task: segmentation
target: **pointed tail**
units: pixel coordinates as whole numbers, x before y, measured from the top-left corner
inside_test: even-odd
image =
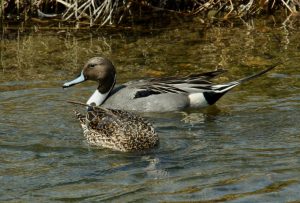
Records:
[[[243,83],[244,82],[251,80],[258,77],[271,70],[278,66],[280,64],[275,64],[277,65],[274,65],[260,72],[249,76],[241,79],[236,81],[240,83],[239,84]]]
[[[277,67],[277,65],[274,65],[262,71],[252,75],[246,77],[238,80],[223,84],[218,85],[214,85],[213,88],[213,92],[218,93],[225,93],[234,87],[240,84],[245,82],[256,78]]]
[[[254,79],[262,75],[278,66],[280,64],[276,64],[276,65],[270,67],[262,71],[252,75],[246,77],[238,80],[223,84],[217,85],[213,85],[212,90],[213,91],[208,92],[204,92],[204,96],[209,104],[211,105],[213,104],[223,96],[223,95],[236,86],[247,81]]]

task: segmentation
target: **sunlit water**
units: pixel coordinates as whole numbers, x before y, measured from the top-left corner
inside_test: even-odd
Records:
[[[0,201],[10,202],[27,201],[78,201],[89,202],[112,201],[120,202],[135,201],[211,201],[252,202],[284,202],[300,200],[300,109],[300,75],[299,71],[300,51],[300,31],[293,29],[267,26],[247,28],[243,26],[236,28],[211,28],[206,30],[200,27],[159,30],[146,35],[139,33],[117,34],[99,33],[95,34],[53,33],[16,34],[11,38],[6,36],[1,42],[0,125]],[[122,153],[109,150],[92,148],[87,145],[82,135],[81,129],[72,112],[72,108],[79,108],[66,103],[67,99],[85,101],[95,88],[95,83],[82,84],[66,90],[61,89],[63,82],[75,78],[86,59],[97,55],[105,55],[114,61],[117,67],[119,82],[137,78],[191,73],[211,70],[221,66],[228,69],[228,73],[215,82],[221,82],[240,78],[246,75],[252,74],[271,64],[282,63],[276,69],[252,82],[246,83],[227,94],[216,105],[206,109],[158,114],[144,114],[155,126],[160,138],[160,146],[156,149],[146,152],[136,153]]]

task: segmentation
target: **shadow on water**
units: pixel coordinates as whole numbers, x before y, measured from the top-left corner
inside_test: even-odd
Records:
[[[57,32],[37,32],[24,35],[20,32],[11,38],[7,37],[1,40],[0,111],[0,201],[121,201],[211,201],[222,202],[228,200],[235,202],[277,202],[295,201],[300,199],[299,164],[299,93],[300,89],[299,70],[300,51],[299,46],[299,29],[287,29],[280,27],[268,27],[259,23],[249,29],[242,26],[227,28],[217,27],[205,28],[193,25],[172,29],[165,29],[145,35],[113,34],[100,30],[96,33],[63,31]],[[226,95],[213,107],[161,114],[143,114],[155,125],[160,137],[160,146],[154,150],[138,153],[120,153],[105,149],[90,148],[85,142],[79,125],[72,114],[73,106],[61,101],[70,99],[84,102],[94,90],[96,84],[89,82],[64,91],[61,87],[63,82],[73,78],[80,70],[87,59],[97,55],[107,56],[115,63],[118,73],[118,83],[138,78],[180,75],[211,70],[221,66],[229,71],[216,80],[217,83],[237,79],[256,72],[271,64],[282,62],[275,70],[255,80],[236,88]]]

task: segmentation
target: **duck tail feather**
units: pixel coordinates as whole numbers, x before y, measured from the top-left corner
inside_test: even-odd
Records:
[[[272,66],[262,71],[257,73],[235,81],[223,84],[218,85],[214,85],[212,88],[212,91],[204,92],[204,96],[209,104],[213,104],[217,101],[227,92],[233,88],[240,84],[258,77],[271,70],[278,66],[279,64]]]
[[[225,93],[227,92],[236,86],[240,84],[256,78],[264,74],[278,66],[278,64],[276,65],[274,65],[268,68],[263,70],[263,71],[257,73],[243,78],[235,81],[223,84],[218,85],[214,85],[213,88],[213,92],[218,93]]]
[[[281,64],[275,64],[277,65],[273,65],[266,69],[262,70],[262,71],[252,75],[246,77],[238,80],[235,82],[238,82],[240,84],[247,81],[254,79],[264,74],[273,69],[279,65]]]

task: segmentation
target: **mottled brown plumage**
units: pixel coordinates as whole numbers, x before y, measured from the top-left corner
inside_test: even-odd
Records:
[[[158,144],[159,140],[154,128],[151,124],[140,116],[127,111],[119,110],[108,109],[100,107],[91,107],[85,116],[76,111],[74,111],[82,127],[84,135],[90,145],[113,149],[114,150],[126,152],[135,151],[139,151],[148,149],[152,148]]]

